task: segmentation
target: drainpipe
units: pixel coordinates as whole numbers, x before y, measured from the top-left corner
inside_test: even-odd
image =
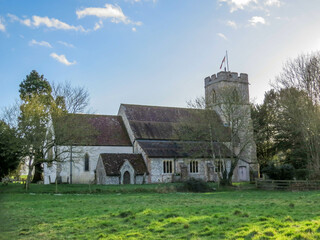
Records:
[[[70,184],[72,184],[72,144],[70,147]]]

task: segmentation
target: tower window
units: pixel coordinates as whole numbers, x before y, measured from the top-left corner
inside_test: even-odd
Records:
[[[90,154],[86,153],[84,159],[84,171],[89,171],[89,155]]]
[[[215,90],[212,90],[211,96],[212,100],[211,98],[212,102],[212,103],[216,103],[216,94]]]
[[[163,173],[173,173],[173,162],[171,161],[166,160],[164,161],[163,162]]]
[[[236,103],[240,102],[240,96],[237,90],[235,88],[232,93],[232,99],[234,103]]]
[[[191,161],[190,164],[190,173],[198,173],[199,172],[198,165],[198,161]]]

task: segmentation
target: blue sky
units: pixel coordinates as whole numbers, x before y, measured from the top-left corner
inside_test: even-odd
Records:
[[[207,76],[217,73],[226,50],[228,50],[230,71],[249,73],[251,99],[261,103],[265,91],[271,88],[269,84],[280,71],[284,62],[289,58],[293,58],[300,54],[320,50],[320,33],[319,29],[320,17],[320,0],[156,0],[57,0],[53,1],[45,0],[0,0],[0,109],[13,103],[18,97],[19,83],[34,69],[51,81],[59,82],[70,81],[73,85],[86,87],[90,94],[90,106],[93,112],[103,114],[116,114],[121,103],[186,107],[186,102],[204,94],[203,79]]]

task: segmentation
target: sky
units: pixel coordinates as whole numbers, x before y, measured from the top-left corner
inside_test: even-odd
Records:
[[[263,101],[265,91],[271,89],[270,84],[281,71],[283,64],[289,59],[293,59],[300,54],[314,52],[320,50],[320,0],[126,0],[30,0],[26,1],[16,0],[0,0],[0,109],[12,105],[19,96],[19,85],[32,70],[36,70],[51,82],[62,83],[68,80],[74,86],[81,86],[87,89],[90,95],[90,113],[116,115],[121,103],[163,106],[186,107],[188,101],[204,95],[204,78],[220,71],[220,63],[228,50],[230,72],[248,73],[250,85],[250,99],[258,104]]]

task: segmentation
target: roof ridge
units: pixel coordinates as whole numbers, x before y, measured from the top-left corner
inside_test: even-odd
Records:
[[[121,117],[122,119],[122,116],[118,115],[111,115],[99,114],[83,113],[67,113],[67,115],[71,115],[84,116],[94,116],[109,117]]]
[[[129,104],[121,103],[120,106],[122,105],[125,106],[133,106],[144,107],[148,107],[163,108],[178,109],[190,110],[197,109],[195,108],[179,107],[162,106],[148,105],[133,104]]]
[[[111,155],[143,155],[140,153],[100,153],[100,155],[104,154]]]

